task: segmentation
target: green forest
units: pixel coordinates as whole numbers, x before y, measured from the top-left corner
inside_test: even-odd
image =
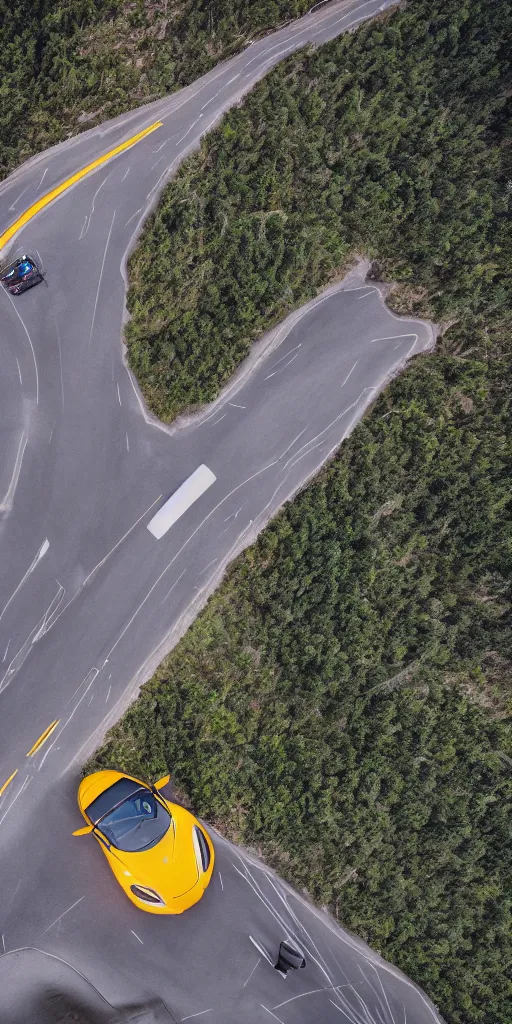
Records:
[[[253,35],[306,12],[312,4],[307,0],[170,0],[105,0],[0,0],[0,97],[3,111],[0,121],[0,179],[25,158],[89,126],[168,93],[195,80],[221,60],[240,50]]]
[[[169,769],[197,812],[235,840],[256,848],[290,880],[303,888],[423,986],[451,1024],[512,1024],[512,710],[510,582],[512,575],[510,540],[512,429],[510,403],[498,374],[480,362],[432,356],[419,359],[389,388],[321,476],[281,512],[253,546],[232,565],[225,582],[84,770],[115,766],[154,779]]]
[[[392,298],[395,309],[433,317],[444,328],[436,354],[417,358],[380,398],[318,478],[285,508],[231,568],[216,594],[84,770],[113,765],[150,778],[171,770],[179,793],[228,836],[252,847],[423,986],[450,1024],[512,1024],[512,628],[511,231],[511,73],[512,5],[504,0],[410,0],[403,8],[329,45],[295,54],[274,70],[204,143],[170,184],[131,261],[129,357],[152,408],[165,419],[214,396],[261,332],[345,269],[357,253],[371,257],[374,275],[397,282]],[[150,269],[156,253],[169,261],[164,280]]]
[[[375,260],[377,274],[400,282],[394,307],[452,325],[443,342],[450,354],[502,351],[511,333],[512,239],[510,216],[512,198],[511,95],[512,4],[507,0],[409,0],[404,9],[321,48],[298,52],[282,63],[211,133],[170,184],[131,261],[130,322],[127,332],[129,358],[151,408],[167,421],[182,409],[212,399],[246,354],[255,336],[319,290],[360,252]]]
[[[214,397],[261,333],[347,268],[358,253],[372,259],[372,275],[396,282],[392,300],[395,310],[433,317],[444,328],[436,355],[418,358],[383,394],[330,464],[264,531],[256,544],[234,563],[219,590],[84,770],[113,765],[150,778],[171,770],[179,793],[228,836],[252,847],[423,986],[450,1024],[512,1024],[512,642],[511,389],[512,5],[510,0],[408,0],[405,6],[326,46],[304,50],[283,62],[209,135],[167,189],[130,262],[128,353],[150,407],[165,420]],[[311,0],[47,0],[0,2],[0,178],[34,152],[103,120],[187,84],[268,28],[308,10]]]

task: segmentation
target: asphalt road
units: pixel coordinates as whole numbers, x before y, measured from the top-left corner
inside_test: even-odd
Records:
[[[189,421],[165,430],[144,413],[135,383],[122,358],[125,254],[164,182],[205,131],[278,60],[307,41],[323,42],[380,9],[370,2],[326,4],[311,15],[258,42],[187,89],[68,141],[27,163],[0,186],[0,231],[49,188],[159,118],[164,126],[72,188],[21,231],[14,247],[41,252],[49,282],[15,300],[1,292],[3,369],[0,388],[0,784],[18,772],[0,798],[0,953],[0,1021],[45,1020],[42,1008],[34,1009],[43,979],[81,1000],[78,970],[117,1008],[162,998],[176,1021],[203,1014],[208,1022],[352,1020],[352,1024],[407,1024],[435,1019],[435,1010],[414,986],[360,942],[347,935],[249,857],[217,838],[218,867],[204,900],[181,918],[157,918],[139,913],[118,891],[94,842],[70,837],[79,822],[75,799],[80,763],[196,614],[232,557],[252,540],[267,520],[320,466],[352,428],[384,383],[410,356],[433,345],[430,326],[396,318],[387,310],[377,289],[355,275],[300,311],[264,340],[214,406]],[[153,510],[203,461],[216,473],[217,482],[162,540],[156,541],[145,528]],[[256,949],[249,936],[273,956],[283,935],[294,935],[306,952],[309,967],[284,981]],[[42,732],[56,719],[60,723],[36,755],[26,755]],[[19,977],[33,978],[21,997]],[[33,946],[42,952],[9,952]]]

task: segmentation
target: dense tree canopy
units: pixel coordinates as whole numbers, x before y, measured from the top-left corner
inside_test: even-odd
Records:
[[[255,845],[283,871],[426,987],[452,1024],[512,1024],[511,737],[510,303],[512,159],[510,120],[512,9],[509,0],[409,0],[404,9],[329,45],[295,55],[278,67],[204,144],[171,184],[131,263],[129,355],[152,407],[167,420],[185,406],[210,399],[243,358],[255,336],[317,290],[359,251],[372,256],[376,272],[397,279],[396,308],[427,313],[451,325],[441,342],[442,355],[419,359],[386,393],[319,479],[280,514],[254,547],[236,562],[218,593],[109,738],[94,761],[157,776],[169,767],[198,810],[234,837]],[[32,153],[86,126],[187,83],[242,46],[249,36],[308,9],[310,0],[181,0],[177,3],[112,0],[0,1],[0,175]],[[150,263],[155,253],[168,258],[167,276],[153,280]]]
[[[129,354],[152,408],[169,420],[184,406],[211,398],[247,352],[256,335],[342,270],[356,251],[372,256],[375,272],[397,279],[396,307],[429,314],[448,325],[437,354],[419,358],[390,386],[318,479],[281,512],[252,548],[237,560],[215,596],[86,768],[110,765],[156,777],[169,767],[196,810],[236,839],[256,846],[272,862],[423,985],[451,1024],[512,1024],[512,617],[511,412],[510,53],[512,6],[507,0],[410,0],[404,8],[342,40],[290,58],[255,89],[245,105],[231,112],[170,186],[131,263]],[[153,276],[150,264],[156,254],[169,262],[164,281]]]
[[[240,49],[251,34],[273,27],[281,21],[302,14],[311,6],[308,0],[174,0],[71,0],[0,0],[0,97],[3,103],[0,124],[0,178],[26,157],[95,122],[154,99],[194,80],[223,58]]]
[[[445,339],[446,351],[501,349],[510,335],[512,291],[511,179],[512,6],[509,0],[409,0],[405,8],[319,49],[293,54],[256,87],[244,105],[230,112],[169,186],[131,261],[129,357],[151,407],[163,418],[171,420],[182,407],[211,399],[246,354],[255,336],[321,287],[359,251],[376,259],[380,273],[402,282],[396,305],[454,324]]]
[[[391,386],[319,479],[287,506],[234,566],[220,589],[87,768],[113,766],[156,778],[169,768],[198,811],[236,839],[255,846],[278,867],[425,987],[451,1024],[512,1024],[512,746],[511,487],[512,429],[510,403],[496,366],[432,355],[420,359]]]

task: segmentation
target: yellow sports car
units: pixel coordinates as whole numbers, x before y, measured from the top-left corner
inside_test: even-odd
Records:
[[[211,879],[214,863],[214,848],[206,831],[190,812],[181,806],[167,801],[159,792],[170,780],[169,774],[151,786],[118,771],[107,770],[94,773],[84,778],[79,786],[78,805],[88,825],[76,831],[74,835],[93,834],[99,843],[116,878],[132,902],[141,909],[156,914],[178,914],[189,908],[201,898]]]

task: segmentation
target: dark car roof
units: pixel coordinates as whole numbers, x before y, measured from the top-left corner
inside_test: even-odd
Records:
[[[97,797],[90,805],[85,808],[87,814],[91,821],[95,824],[111,810],[136,792],[147,788],[131,779],[124,777],[117,781]]]

